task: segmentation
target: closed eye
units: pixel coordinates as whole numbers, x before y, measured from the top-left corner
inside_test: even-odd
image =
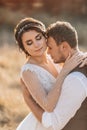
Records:
[[[40,34],[39,33],[36,37],[36,40],[41,40],[42,39],[42,35]]]
[[[32,40],[27,40],[26,43],[27,45],[31,45],[33,43]]]

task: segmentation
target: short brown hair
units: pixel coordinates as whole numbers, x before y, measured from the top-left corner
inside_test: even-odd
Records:
[[[77,33],[74,27],[72,27],[72,25],[68,22],[61,21],[57,21],[57,22],[50,25],[47,29],[47,36],[50,37],[50,36],[54,39],[58,46],[61,42],[65,41],[72,47],[70,48],[75,48],[78,44],[78,38]]]

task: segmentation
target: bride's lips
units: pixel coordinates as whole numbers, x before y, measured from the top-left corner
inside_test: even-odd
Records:
[[[34,51],[39,51],[44,47],[41,48],[37,50]]]

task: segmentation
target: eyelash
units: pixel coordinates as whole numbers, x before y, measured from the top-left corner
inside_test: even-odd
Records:
[[[42,36],[39,36],[35,39],[37,40],[41,40],[42,38]]]
[[[41,40],[42,38],[41,34],[40,36],[37,37],[36,40]],[[33,42],[27,42],[27,45],[32,45]]]
[[[33,43],[31,42],[27,42],[27,45],[31,45]]]

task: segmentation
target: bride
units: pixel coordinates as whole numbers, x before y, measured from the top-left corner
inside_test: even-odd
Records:
[[[70,72],[72,70],[82,62],[83,58],[83,56],[82,56],[77,53],[70,58],[70,56],[69,55],[60,73],[59,72],[59,66],[57,66],[53,63],[51,59],[47,53],[47,40],[46,31],[45,27],[43,23],[35,19],[31,18],[25,18],[19,22],[15,29],[15,37],[20,49],[25,53],[27,58],[26,63],[22,66],[21,73],[21,78],[24,83],[26,86],[26,91],[27,89],[29,93],[28,94],[29,98],[28,99],[26,95],[24,100],[28,100],[28,104],[32,112],[20,123],[17,129],[18,130],[53,130],[53,128],[51,127],[45,128],[41,122],[42,120],[42,118],[41,118],[44,112],[49,112],[51,113],[54,109],[55,108],[60,96],[62,88],[62,85],[66,77]],[[52,117],[53,119],[56,117]],[[36,112],[39,111],[39,113]]]

